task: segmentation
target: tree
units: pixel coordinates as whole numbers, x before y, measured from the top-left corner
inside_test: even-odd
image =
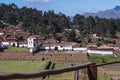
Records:
[[[75,41],[76,38],[75,31],[76,30],[80,31],[80,35],[82,36],[86,36],[84,37],[89,38],[89,35],[96,33],[100,36],[107,37],[111,37],[115,38],[116,34],[120,32],[120,26],[119,28],[120,23],[120,19],[110,19],[100,18],[96,16],[97,17],[88,16],[90,17],[85,17],[79,14],[74,15],[73,20],[73,21],[71,20],[69,16],[67,16],[61,12],[57,14],[52,10],[46,11],[44,12],[40,10],[34,9],[36,8],[30,8],[24,7],[20,8],[16,6],[18,5],[12,4],[14,3],[8,5],[1,3],[0,6],[0,20],[6,22],[4,23],[15,25],[19,22],[23,22],[23,25],[22,30],[27,31],[31,33],[36,34],[40,33],[44,36],[53,35],[53,38],[55,38],[55,35],[58,33],[64,34],[64,37],[65,35],[67,39],[65,40],[70,41]],[[71,31],[69,32],[65,32],[64,30],[66,29],[71,29]],[[2,28],[7,25],[1,24],[0,25],[1,29]]]
[[[17,21],[15,14],[14,14],[11,12],[6,12],[5,14],[4,12],[3,18],[5,21],[6,22],[12,24],[16,24],[17,23],[16,19]]]
[[[75,28],[81,30],[79,31],[83,31],[83,28],[84,18],[85,20],[84,16],[79,15],[81,14],[76,14],[73,18],[73,25],[75,25]]]

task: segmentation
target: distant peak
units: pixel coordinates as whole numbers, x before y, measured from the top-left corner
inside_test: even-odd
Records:
[[[120,10],[120,6],[118,5],[113,9],[116,10]]]

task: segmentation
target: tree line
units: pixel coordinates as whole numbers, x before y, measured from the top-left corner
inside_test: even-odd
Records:
[[[16,25],[20,22],[24,23],[23,24],[23,28],[21,28],[25,31],[27,31],[34,34],[41,34],[41,35],[49,37],[48,35],[52,35],[51,37],[58,39],[58,40],[68,38],[65,40],[74,41],[80,37],[83,36],[89,37],[90,35],[95,33],[100,36],[105,37],[116,37],[116,33],[119,32],[120,32],[120,26],[119,28],[120,23],[120,19],[110,19],[100,18],[96,16],[97,17],[88,16],[90,17],[84,17],[83,15],[77,14],[73,16],[73,19],[72,19],[68,16],[62,13],[61,12],[56,14],[53,10],[51,10],[43,12],[42,10],[38,10],[35,8],[28,8],[26,7],[18,8],[18,6],[13,3],[8,5],[3,3],[1,3],[0,6],[0,19],[9,24]],[[80,35],[76,35],[78,36],[76,38],[75,30],[79,30],[80,31]],[[0,28],[4,28],[5,26],[5,24],[0,24]],[[72,29],[68,32],[65,32],[64,29]],[[61,36],[57,34],[62,34],[62,36]]]

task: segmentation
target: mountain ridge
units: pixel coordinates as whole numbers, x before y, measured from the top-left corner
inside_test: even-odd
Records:
[[[112,18],[120,18],[120,6],[118,4],[116,7],[112,9],[108,9],[104,11],[100,11],[97,13],[91,13],[87,12],[83,14],[85,17],[92,16],[94,17],[97,16],[101,18],[109,18],[107,19]]]

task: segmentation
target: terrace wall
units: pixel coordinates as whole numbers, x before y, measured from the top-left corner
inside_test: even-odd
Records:
[[[23,51],[16,52],[10,51],[7,51],[0,53],[0,60],[49,60],[55,62],[70,62],[74,64],[76,64],[88,62],[88,58],[87,53],[75,53],[77,54],[73,53],[75,54],[69,53],[64,53],[66,54],[62,53],[56,54],[51,54],[47,53],[47,54],[42,53],[34,54],[34,56],[30,53],[27,51],[21,52]]]

